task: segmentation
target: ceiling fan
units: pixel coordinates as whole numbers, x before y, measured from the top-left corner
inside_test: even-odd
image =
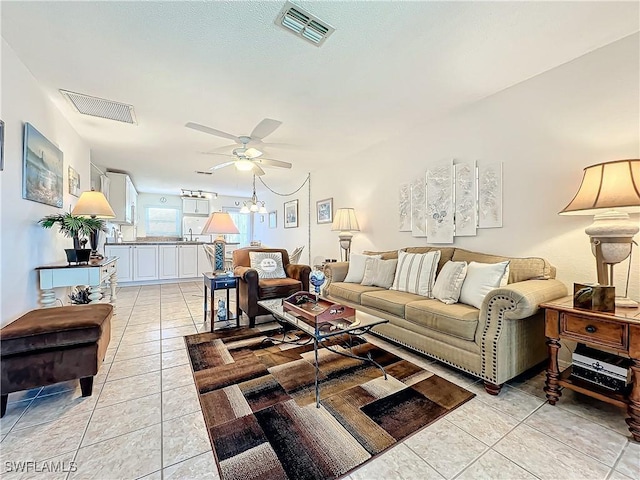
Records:
[[[240,147],[234,149],[231,154],[226,154],[211,152],[206,152],[206,154],[227,156],[235,159],[233,160],[210,168],[210,170],[217,170],[234,164],[238,170],[245,171],[253,170],[255,174],[260,176],[266,174],[260,166],[268,166],[284,168],[291,168],[291,163],[281,161],[272,159],[259,158],[263,154],[260,150],[247,146],[252,145],[266,145],[263,141],[263,139],[277,129],[282,123],[276,120],[265,118],[255,127],[249,136],[245,135],[237,136],[196,123],[190,122],[185,125],[188,128],[200,131],[204,133],[234,140]],[[225,149],[235,145],[221,147]]]

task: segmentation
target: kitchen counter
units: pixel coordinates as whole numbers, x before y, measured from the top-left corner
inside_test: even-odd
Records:
[[[210,244],[210,242],[192,241],[130,241],[124,241],[117,243],[112,242],[108,242],[105,244],[111,246],[124,245],[195,245]]]

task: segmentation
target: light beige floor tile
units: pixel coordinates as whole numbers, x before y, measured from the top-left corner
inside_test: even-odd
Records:
[[[159,329],[154,331],[137,333],[137,334],[127,336],[123,338],[120,344],[121,348],[123,346],[136,345],[153,341],[161,340],[161,333]]]
[[[447,415],[446,419],[468,433],[480,440],[487,445],[491,446],[517,425],[518,421],[512,417],[493,408],[474,398]]]
[[[629,435],[628,427],[625,421],[627,416],[625,410],[607,403],[567,389],[563,389],[560,399],[555,406],[563,410],[569,411],[582,417],[606,427],[612,429],[625,436]]]
[[[161,343],[162,345],[162,351],[163,353],[174,350],[182,349],[186,349],[186,345],[185,341],[183,337],[172,337],[174,338],[163,339]]]
[[[108,382],[128,377],[147,373],[160,370],[161,368],[161,354],[157,354],[125,360],[113,362],[106,381]]]
[[[140,480],[162,480],[162,470],[160,470],[144,476],[140,478],[139,476]]]
[[[519,466],[493,450],[489,450],[457,477],[458,480],[489,480],[498,479],[521,480],[536,480],[536,477]]]
[[[82,442],[83,447],[143,428],[156,424],[161,422],[161,394],[153,394],[148,396],[127,401],[105,407],[95,409]]]
[[[97,404],[98,408],[160,392],[160,380],[161,382],[160,371],[126,378],[105,383]]]
[[[640,444],[633,441],[629,441],[618,462],[615,467],[615,470],[636,480],[640,479]]]
[[[79,380],[68,380],[70,381],[60,382],[45,387],[38,393],[38,397],[58,394],[63,392],[72,391],[76,391],[81,392],[80,387]]]
[[[170,390],[182,386],[194,384],[193,374],[192,373],[190,364],[186,364],[162,370],[162,390]]]
[[[151,355],[155,355],[160,353],[161,343],[159,340],[146,343],[120,346],[115,354],[114,361],[121,361]]]
[[[88,397],[82,397],[79,387],[77,390],[71,390],[52,395],[37,397],[32,401],[22,417],[13,428],[16,430],[31,427],[38,424],[49,422],[68,416],[80,416],[93,410],[97,402],[99,391],[97,391]]]
[[[405,445],[409,447],[439,473],[446,478],[452,478],[489,448],[483,443],[443,418],[406,440]]]
[[[165,421],[190,413],[201,412],[201,409],[195,385],[191,384],[169,390],[162,391],[162,404],[163,420]]]
[[[191,325],[182,327],[170,328],[162,330],[162,338],[164,339],[176,337],[183,337],[186,335],[190,335],[198,333],[194,325]]]
[[[79,449],[76,458],[78,468],[77,472],[70,474],[69,479],[80,479],[84,478],[99,479],[134,479],[154,472],[161,468],[161,428],[159,423],[145,428]]]
[[[350,477],[354,480],[385,480],[390,479],[421,480],[440,480],[444,478],[415,453],[404,444],[401,444],[394,447],[377,458],[371,461],[351,474]]]
[[[168,320],[161,320],[161,326],[163,330],[173,328],[187,326],[193,326],[194,322],[191,316],[186,316],[188,317],[178,319]]]
[[[633,480],[633,478],[623,474],[615,470],[613,470],[607,480]]]
[[[544,389],[546,377],[546,373],[544,372],[529,377],[525,376],[510,381],[509,384],[512,387],[534,396],[536,396],[546,400],[546,396]]]
[[[541,479],[555,480],[559,478],[586,479],[600,479],[605,478],[609,471],[609,467],[549,436],[543,434],[526,425],[521,424],[493,447],[496,451]]]
[[[189,358],[186,349],[181,349],[165,352],[163,352],[162,357],[162,368],[164,369],[181,365],[189,363]]]
[[[110,346],[105,353],[105,357],[103,360],[103,364],[108,364],[112,362],[117,351],[119,342],[110,342]]]
[[[472,376],[447,365],[437,362],[428,363],[429,359],[420,359],[415,357],[411,360],[418,365],[460,386],[466,387],[475,383],[478,381],[477,377]]]
[[[135,324],[127,326],[126,330],[124,332],[127,336],[136,335],[142,333],[150,332],[160,330],[160,326],[159,322],[152,322],[154,323]]]
[[[161,320],[168,321],[188,317],[192,315],[188,308],[184,308],[186,309],[171,311],[163,311],[161,314]]]
[[[163,476],[164,480],[180,480],[184,479],[195,480],[219,480],[218,470],[211,450],[204,453],[183,461],[174,465],[168,467],[163,470]]]
[[[128,323],[129,326],[143,324],[150,324],[159,323],[159,315],[150,315],[138,314],[140,315],[133,316],[133,315],[129,318]]]
[[[525,420],[526,424],[552,437],[562,443],[578,450],[612,467],[625,446],[628,438],[584,418],[550,405],[546,404]]]
[[[206,427],[201,412],[196,412],[163,422],[162,442],[163,448],[163,466],[166,467],[211,450],[211,447]]]
[[[25,400],[34,399],[42,389],[42,387],[38,387],[33,389],[16,392],[10,393],[8,397],[8,404],[12,403],[21,402]]]
[[[73,461],[75,450],[61,455],[39,461],[37,465],[24,465],[27,457],[19,460],[15,459],[11,460],[9,464],[3,464],[2,471],[2,480],[32,480],[35,478],[40,478],[44,480],[65,480],[69,472],[75,468]],[[23,465],[20,464],[22,460]]]
[[[38,461],[54,457],[69,452],[75,451],[79,445],[86,426],[89,421],[90,413],[86,413],[76,416],[66,416],[50,422],[19,430],[12,430],[3,441],[0,451],[0,457],[2,464],[6,461],[24,459],[22,460]]]
[[[483,382],[479,381],[471,385],[464,387],[477,394],[476,398],[484,403],[513,417],[520,421],[524,419],[543,404],[545,400],[506,385],[502,389],[499,395],[495,396],[489,394],[485,391]]]
[[[6,411],[5,416],[0,419],[0,434],[6,435],[15,425],[24,413],[34,398],[30,398],[18,402],[8,403]]]

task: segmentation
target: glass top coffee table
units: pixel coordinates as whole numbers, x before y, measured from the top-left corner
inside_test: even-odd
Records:
[[[258,301],[258,305],[269,311],[280,324],[293,327],[308,335],[308,339],[300,339],[288,340],[285,328],[282,339],[269,336],[268,340],[275,343],[283,343],[299,345],[304,345],[314,342],[315,389],[316,407],[320,409],[319,394],[319,377],[318,349],[322,347],[334,353],[347,357],[369,362],[378,367],[383,373],[386,381],[387,377],[384,368],[372,359],[370,353],[365,357],[354,354],[351,348],[353,338],[369,333],[374,326],[386,323],[389,321],[363,312],[356,312],[355,317],[328,321],[314,324],[306,319],[296,316],[283,308],[283,298]],[[349,340],[348,344],[337,350],[333,345],[329,345],[325,340],[340,335],[348,335]]]

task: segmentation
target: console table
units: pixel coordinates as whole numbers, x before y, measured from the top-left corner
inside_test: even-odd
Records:
[[[607,313],[573,308],[573,297],[567,297],[555,301],[541,304],[540,307],[545,309],[545,332],[549,354],[549,361],[545,390],[548,401],[552,405],[559,401],[561,394],[561,386],[621,407],[626,407],[629,417],[626,422],[634,439],[640,443],[640,308],[617,308],[615,313]],[[586,344],[594,348],[607,350],[627,355],[631,358],[632,390],[628,396],[600,387],[597,385],[571,376],[571,366],[560,373],[558,362],[558,353],[561,339],[566,339]]]
[[[60,287],[70,287],[78,285],[85,285],[90,288],[89,303],[98,303],[102,295],[101,285],[108,280],[110,285],[111,297],[111,303],[115,303],[116,299],[117,273],[117,257],[107,257],[101,260],[88,263],[90,264],[79,265],[57,264],[37,267],[36,269],[39,273],[40,299],[43,307],[53,307],[56,301],[54,289]]]

